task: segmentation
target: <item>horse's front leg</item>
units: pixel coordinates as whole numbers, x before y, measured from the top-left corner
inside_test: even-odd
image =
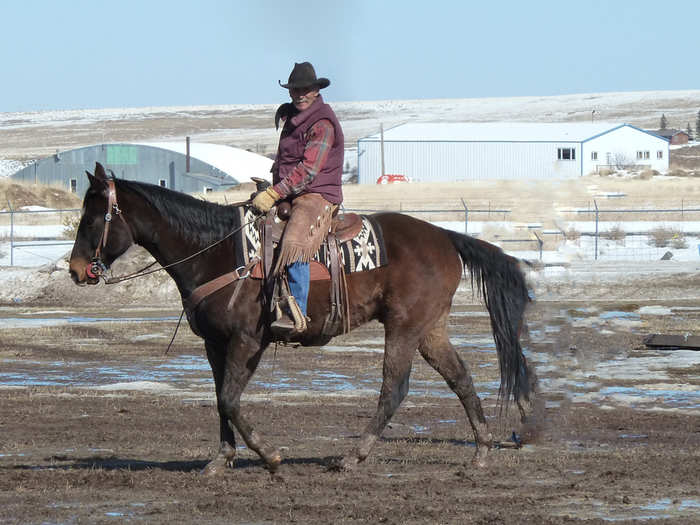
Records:
[[[220,447],[216,457],[207,464],[203,470],[203,474],[208,475],[217,475],[222,473],[227,467],[232,468],[234,463],[236,451],[235,438],[233,431],[230,426],[228,417],[219,410],[220,428]],[[224,374],[226,358],[226,347],[218,346],[210,342],[206,342],[205,345],[209,362],[212,369],[215,385],[217,404],[220,397]]]
[[[227,349],[221,389],[217,394],[218,407],[221,417],[229,420],[239,432],[248,447],[259,455],[270,472],[275,472],[281,463],[282,458],[278,449],[268,444],[258,432],[254,430],[246,418],[242,415],[240,407],[240,398],[244,389],[252,376],[259,362],[266,344],[258,342],[253,338],[243,336],[230,342]]]

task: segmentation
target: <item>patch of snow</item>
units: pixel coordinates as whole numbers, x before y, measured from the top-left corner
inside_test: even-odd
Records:
[[[8,177],[19,171],[31,163],[32,162],[26,161],[21,161],[6,159],[0,159],[0,177]]]
[[[108,391],[117,391],[121,390],[134,391],[141,391],[160,392],[171,391],[176,388],[168,384],[148,381],[135,381],[133,382],[123,382],[91,387],[99,390]]]
[[[664,306],[658,305],[651,305],[647,306],[643,306],[636,311],[641,315],[652,315],[661,316],[670,315],[673,313],[673,309]]]

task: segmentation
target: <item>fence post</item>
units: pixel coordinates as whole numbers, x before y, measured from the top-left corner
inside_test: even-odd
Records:
[[[465,234],[468,234],[468,208],[463,198],[460,198],[460,199],[465,211]]]
[[[543,242],[542,238],[538,235],[536,231],[533,232],[538,242],[539,248],[539,260],[542,261],[543,255]]]
[[[597,202],[594,198],[595,212],[595,246],[594,257],[596,261],[598,258],[598,247],[599,225],[599,210],[597,204]]]
[[[14,240],[14,211],[8,197],[7,201],[8,207],[10,211],[10,266],[14,266],[13,262]]]

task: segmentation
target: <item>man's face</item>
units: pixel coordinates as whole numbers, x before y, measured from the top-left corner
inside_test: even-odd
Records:
[[[319,95],[319,90],[317,86],[307,86],[309,87],[291,88],[288,90],[293,103],[297,110],[302,111],[311,106],[311,105]]]

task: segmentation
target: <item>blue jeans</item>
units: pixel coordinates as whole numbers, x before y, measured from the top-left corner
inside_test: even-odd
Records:
[[[293,295],[304,316],[306,316],[307,310],[307,304],[310,281],[309,263],[305,262],[296,262],[287,266],[287,275],[291,294]]]

